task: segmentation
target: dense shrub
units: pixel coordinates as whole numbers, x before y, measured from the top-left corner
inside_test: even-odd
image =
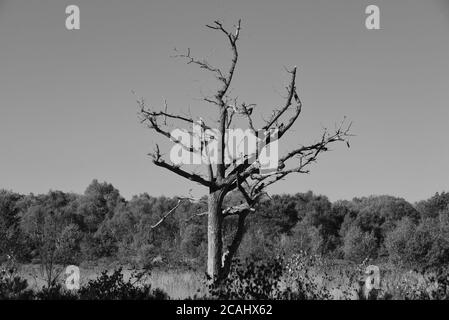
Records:
[[[449,213],[449,192],[443,192],[441,193],[437,193],[433,196],[427,200],[421,201],[417,203],[417,209],[420,213],[423,218],[433,218],[437,217],[440,213]]]
[[[205,248],[201,245],[206,242],[206,236],[204,228],[199,225],[191,224],[186,226],[183,237],[181,241],[181,248],[185,253],[191,257],[199,257],[203,253]]]
[[[298,251],[300,252],[291,256],[286,265],[284,278],[285,282],[289,284],[290,297],[299,300],[327,300],[332,298],[331,294],[323,282],[326,281],[332,281],[325,268],[324,269],[323,261],[319,255],[310,254],[305,251]],[[322,274],[321,278],[318,274]]]
[[[361,262],[367,258],[375,258],[377,255],[378,245],[377,240],[373,232],[364,232],[357,226],[353,226],[346,234],[344,240],[344,245],[343,249],[345,258],[351,261],[357,262]]]
[[[20,259],[25,257],[27,252],[25,242],[25,237],[23,233],[20,229],[20,210],[19,203],[23,197],[18,194],[0,189],[0,262],[6,259],[8,255],[13,256]]]
[[[409,267],[415,267],[424,269],[441,267],[449,265],[449,225],[447,222],[447,216],[442,215],[438,218],[426,218],[418,225],[413,224],[410,220],[404,220],[399,223],[396,229],[389,234],[386,241],[386,245],[392,261],[398,265],[403,265]]]
[[[265,262],[246,260],[243,264],[239,260],[235,260],[231,267],[230,273],[225,279],[219,282],[210,280],[209,291],[212,298],[229,300],[238,299],[250,300],[271,299],[282,299],[286,297],[288,291],[282,290],[281,283],[284,267],[281,258],[275,258]]]
[[[250,229],[245,235],[242,241],[241,245],[239,249],[239,256],[242,260],[261,261],[272,255],[272,252],[275,252],[275,248],[278,239],[269,239],[265,238],[263,230],[259,229]]]
[[[409,300],[449,300],[449,271],[445,268],[439,268],[433,271],[424,271],[419,274],[421,278],[420,280],[407,279],[406,276],[397,287],[400,299]]]
[[[16,270],[13,268],[0,268],[0,300],[8,299],[9,300],[25,300],[33,298],[33,292],[28,289],[28,285],[27,281],[21,278],[16,274]]]
[[[121,268],[115,270],[111,275],[107,271],[103,271],[97,279],[91,280],[84,286],[79,289],[78,294],[79,299],[86,300],[157,300],[161,300],[168,299],[168,297],[164,292],[159,289],[152,290],[150,285],[142,283],[142,280],[145,274],[141,273],[133,273],[127,281],[124,280],[124,276]]]
[[[396,265],[408,266],[415,262],[412,256],[414,253],[410,252],[409,241],[413,236],[416,230],[416,226],[410,219],[406,218],[399,222],[396,228],[388,234],[385,243],[386,247],[388,251],[390,260]]]
[[[0,270],[0,299],[14,299],[27,300],[31,299],[44,300],[165,300],[169,298],[167,294],[159,289],[152,289],[150,284],[145,283],[147,273],[139,273],[135,272],[131,274],[129,279],[125,281],[122,269],[118,268],[109,274],[107,271],[103,271],[100,276],[84,285],[79,290],[71,291],[64,288],[59,282],[51,286],[45,286],[40,290],[36,292],[29,289],[27,281],[17,276],[14,269],[4,269]]]
[[[301,250],[287,259],[283,256],[269,259],[264,261],[253,261],[248,259],[243,262],[235,260],[228,276],[220,282],[216,282],[209,285],[209,291],[214,299],[242,299],[246,300],[251,299],[270,299],[293,300],[328,300],[334,298],[326,285],[329,283],[335,283],[339,281],[338,275],[333,275],[327,272],[327,265],[319,255],[313,255]],[[344,289],[337,284],[337,288],[341,290],[343,298],[348,298],[353,293],[348,289]],[[351,283],[354,279],[348,279]]]

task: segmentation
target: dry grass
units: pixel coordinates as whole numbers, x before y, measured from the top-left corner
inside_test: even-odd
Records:
[[[174,272],[166,271],[155,271],[151,273],[150,282],[154,288],[159,288],[163,290],[173,299],[183,299],[196,296],[195,295],[202,297],[206,294],[204,281],[204,277],[200,274],[192,272],[172,271]]]
[[[204,297],[206,293],[205,279],[202,273],[191,271],[175,271],[153,270],[145,282],[150,283],[153,288],[159,288],[168,294],[171,299],[184,299],[198,297]],[[402,290],[406,287],[413,288],[426,286],[425,280],[422,275],[409,271],[403,271],[395,270],[386,266],[382,266],[381,270],[383,269],[381,280],[382,291],[390,293],[392,299],[402,299],[403,294]],[[332,274],[330,279],[318,270],[308,270],[319,286],[325,286],[329,291],[333,299],[357,299],[355,292],[354,282],[349,281],[349,278],[342,273],[335,270],[327,270],[326,275]],[[46,283],[39,266],[37,265],[20,265],[18,272],[21,277],[27,279],[31,289],[36,290],[40,290]],[[80,267],[80,284],[82,285],[95,278],[105,269],[105,267],[98,266],[94,267]],[[129,279],[134,269],[123,268],[124,279]],[[63,272],[60,277],[63,284],[65,277]],[[111,271],[115,268],[114,267],[106,268]],[[349,266],[341,266],[344,268]]]
[[[145,280],[145,283],[150,283],[152,287],[161,289],[168,294],[171,299],[185,299],[196,295],[201,297],[206,294],[203,275],[192,271],[173,271],[153,270]],[[46,285],[45,278],[39,265],[20,265],[18,272],[20,276],[28,281],[30,288],[37,291]],[[86,284],[89,280],[97,278],[105,268],[103,267],[80,267],[80,285]],[[123,268],[124,279],[130,279],[132,272],[137,270]],[[63,283],[65,277],[62,271],[59,282]],[[115,268],[106,268],[111,271]]]

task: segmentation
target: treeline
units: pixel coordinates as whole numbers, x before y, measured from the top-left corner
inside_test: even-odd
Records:
[[[182,201],[176,211],[155,228],[152,228],[164,215],[178,204],[178,198],[157,197],[141,194],[126,201],[112,185],[94,180],[82,195],[55,191],[42,195],[23,195],[4,190],[0,191],[0,261],[12,258],[21,263],[70,264],[106,260],[143,267],[160,264],[170,267],[184,267],[204,268],[207,250],[206,219],[201,213],[207,211],[206,201],[194,203]],[[290,254],[301,250],[335,259],[343,259],[358,262],[368,258],[391,262],[399,266],[427,268],[440,266],[449,263],[449,193],[434,194],[430,199],[411,204],[403,199],[390,196],[372,196],[331,203],[327,197],[308,192],[291,195],[275,195],[262,201],[254,214],[248,217],[247,231],[239,251],[239,258],[257,260],[272,256],[274,252]],[[237,221],[231,217],[225,220],[224,244],[230,243]],[[225,199],[225,205],[239,204],[242,199],[237,192]]]

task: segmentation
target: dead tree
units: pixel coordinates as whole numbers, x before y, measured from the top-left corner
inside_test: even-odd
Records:
[[[261,173],[258,156],[263,148],[281,139],[296,121],[301,113],[302,105],[296,86],[297,67],[287,71],[290,77],[285,103],[280,108],[276,108],[260,130],[255,128],[253,117],[254,104],[237,103],[237,99],[230,96],[229,92],[238,61],[238,42],[241,30],[240,20],[232,32],[227,30],[220,21],[216,21],[207,27],[224,35],[231,48],[232,56],[230,67],[226,72],[219,68],[212,66],[208,61],[195,59],[189,50],[184,54],[176,55],[186,60],[188,64],[193,64],[214,74],[220,85],[213,97],[203,99],[216,108],[219,126],[216,137],[201,137],[199,148],[191,143],[186,143],[172,135],[167,126],[167,118],[191,126],[198,123],[204,131],[211,128],[202,120],[198,122],[192,117],[170,113],[166,102],[158,111],[146,105],[142,99],[138,101],[141,119],[148,127],[167,138],[187,152],[203,154],[211,140],[217,139],[217,163],[206,162],[204,173],[185,169],[182,165],[167,162],[163,157],[158,146],[152,155],[154,164],[208,188],[208,213],[200,214],[208,217],[208,249],[207,272],[213,279],[222,279],[229,271],[232,260],[238,249],[245,232],[245,220],[248,215],[256,211],[255,208],[266,188],[292,173],[308,173],[310,165],[315,162],[320,154],[329,150],[329,145],[336,142],[347,142],[350,126],[343,121],[332,133],[325,129],[323,133],[315,143],[308,145],[303,145],[279,158],[276,169],[268,173]],[[227,162],[225,155],[227,151],[226,132],[235,118],[240,116],[247,120],[249,130],[262,134],[254,153]],[[236,231],[230,244],[224,251],[223,244],[223,220],[231,216],[238,216]],[[235,207],[222,208],[225,195],[236,189],[243,195],[245,202]],[[173,212],[175,208],[166,213],[155,226],[159,225],[167,216]],[[192,136],[192,142],[194,133],[189,131]],[[180,201],[190,199],[180,198]]]

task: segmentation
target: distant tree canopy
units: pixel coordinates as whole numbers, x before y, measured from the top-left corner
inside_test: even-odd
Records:
[[[79,198],[78,213],[81,217],[85,227],[89,232],[93,232],[97,231],[103,221],[112,217],[115,209],[119,203],[125,201],[121,197],[118,190],[117,190],[110,184],[104,183],[100,183],[96,180],[93,180],[91,184],[87,188],[84,194],[84,197]]]
[[[449,210],[449,192],[443,192],[441,193],[437,193],[433,196],[430,199],[418,202],[417,208],[423,217],[437,217],[441,213],[448,214]]]
[[[147,194],[138,195],[126,201],[112,185],[94,180],[82,195],[55,191],[40,195],[21,195],[10,191],[0,190],[0,262],[9,256],[20,262],[35,262],[50,261],[55,264],[74,264],[101,259],[144,266],[160,263],[175,267],[191,267],[203,269],[206,257],[205,250],[207,243],[207,221],[201,213],[207,211],[205,203],[181,202],[176,215],[171,215],[157,228],[152,228],[166,213],[178,203],[179,198],[153,197]],[[328,257],[360,262],[366,258],[379,259],[403,266],[424,268],[449,264],[449,193],[442,193],[413,205],[403,199],[390,196],[373,196],[333,202],[323,195],[316,195],[309,191],[305,193],[274,195],[263,199],[257,207],[258,215],[248,215],[247,234],[237,255],[242,258],[265,259],[275,252],[295,253],[302,250]],[[226,206],[238,205],[242,200],[239,192],[231,192],[224,200]],[[230,218],[224,226],[225,241],[234,234],[236,225]]]
[[[19,228],[20,220],[20,210],[19,203],[22,199],[24,197],[16,193],[15,193],[4,190],[0,190],[0,253],[11,255],[19,255],[22,250],[23,238]]]

